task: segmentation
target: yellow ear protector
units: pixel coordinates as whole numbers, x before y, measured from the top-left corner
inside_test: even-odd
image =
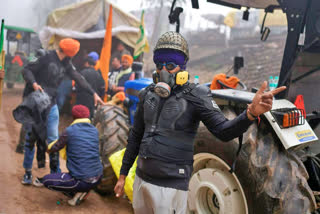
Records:
[[[176,75],[175,79],[175,83],[178,85],[184,85],[188,81],[190,77],[188,72],[186,71],[179,71]],[[158,83],[160,79],[160,75],[155,70],[152,75],[153,79],[153,81],[156,85]]]

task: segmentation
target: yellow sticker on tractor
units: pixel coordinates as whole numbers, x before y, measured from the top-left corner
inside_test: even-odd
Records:
[[[295,133],[296,136],[299,141],[300,142],[304,142],[314,140],[316,138],[312,131],[310,130],[302,130],[304,131],[299,131]]]

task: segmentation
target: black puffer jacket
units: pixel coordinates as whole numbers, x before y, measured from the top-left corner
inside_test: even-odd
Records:
[[[33,128],[37,135],[42,141],[46,141],[46,125],[47,117],[50,111],[51,103],[50,97],[47,93],[38,91],[34,91],[24,98],[22,103],[15,109],[13,111],[13,116],[16,121],[23,124],[26,130],[30,130]]]

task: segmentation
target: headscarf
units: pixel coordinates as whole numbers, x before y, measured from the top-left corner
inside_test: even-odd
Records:
[[[91,117],[90,116],[90,113],[88,108],[86,106],[82,105],[75,105],[72,109],[72,115],[74,119],[87,118]]]
[[[187,61],[185,55],[181,52],[176,50],[170,49],[159,49],[154,52],[154,54],[153,59],[154,63],[172,62],[180,66],[181,69],[185,70]]]
[[[128,61],[131,66],[133,62],[133,57],[129,55],[125,54],[126,55],[122,55],[121,60],[121,61],[126,60]]]
[[[69,57],[71,57],[75,56],[78,52],[80,48],[80,44],[79,41],[76,40],[71,38],[64,38],[66,39],[62,39],[59,43],[59,46],[63,52],[64,53]]]

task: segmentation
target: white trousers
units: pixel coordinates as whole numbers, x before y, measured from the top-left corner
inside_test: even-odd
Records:
[[[136,175],[135,178],[133,188],[133,206],[135,214],[186,214],[187,203],[188,191],[178,190],[176,189],[163,187],[151,184],[146,182]]]

